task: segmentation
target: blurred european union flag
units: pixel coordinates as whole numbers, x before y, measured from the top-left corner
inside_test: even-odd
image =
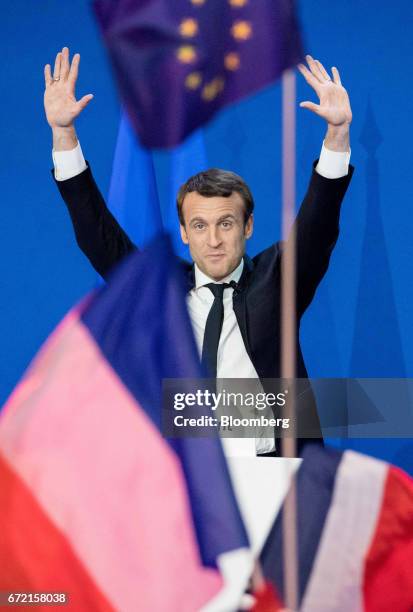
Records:
[[[172,147],[183,141],[191,132],[208,121],[221,108],[267,85],[278,78],[284,70],[296,64],[302,57],[300,37],[293,0],[94,0],[94,7],[114,69],[122,101],[134,129],[144,147]]]

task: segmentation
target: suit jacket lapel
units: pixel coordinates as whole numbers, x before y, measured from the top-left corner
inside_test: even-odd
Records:
[[[247,305],[246,298],[247,292],[247,288],[251,279],[253,268],[253,261],[246,255],[244,255],[244,266],[242,274],[238,283],[238,288],[233,295],[233,307],[234,311],[244,343],[247,352],[252,362],[251,348],[248,336],[247,317],[246,309]]]

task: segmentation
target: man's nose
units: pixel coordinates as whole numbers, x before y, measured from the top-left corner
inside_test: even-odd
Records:
[[[214,226],[210,226],[208,233],[208,245],[215,248],[218,247],[221,243],[221,239],[219,231],[219,229]]]

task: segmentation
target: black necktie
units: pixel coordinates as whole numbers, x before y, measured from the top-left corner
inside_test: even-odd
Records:
[[[214,296],[214,301],[209,312],[206,323],[202,351],[202,363],[207,370],[211,378],[216,378],[217,374],[217,354],[219,342],[224,316],[223,295],[224,289],[233,285],[225,283],[218,284],[214,283],[209,283],[204,286],[210,289]]]

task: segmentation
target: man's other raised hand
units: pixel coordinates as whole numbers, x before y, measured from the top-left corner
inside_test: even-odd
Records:
[[[329,124],[325,141],[327,147],[339,151],[345,151],[349,150],[349,129],[352,119],[352,113],[348,93],[342,84],[339,72],[336,67],[332,67],[332,77],[327,71],[319,60],[313,59],[310,55],[306,55],[307,67],[303,64],[298,65],[299,70],[308,84],[313,88],[319,99],[319,104],[309,101],[300,102],[300,107],[308,109],[324,119]]]
[[[65,47],[56,56],[53,74],[52,76],[50,63],[44,67],[45,85],[44,103],[47,120],[51,128],[60,127],[67,127],[71,126],[76,118],[93,98],[92,94],[85,95],[80,100],[76,100],[75,89],[78,74],[80,58],[80,54],[75,54],[70,65],[69,54],[69,49]]]
[[[44,104],[47,121],[53,131],[53,150],[71,150],[77,145],[77,138],[73,122],[93,98],[93,94],[87,94],[77,101],[75,93],[75,88],[78,75],[80,58],[79,54],[74,55],[70,64],[69,49],[65,47],[56,56],[53,73],[51,73],[51,67],[48,63],[44,69],[45,87]]]

